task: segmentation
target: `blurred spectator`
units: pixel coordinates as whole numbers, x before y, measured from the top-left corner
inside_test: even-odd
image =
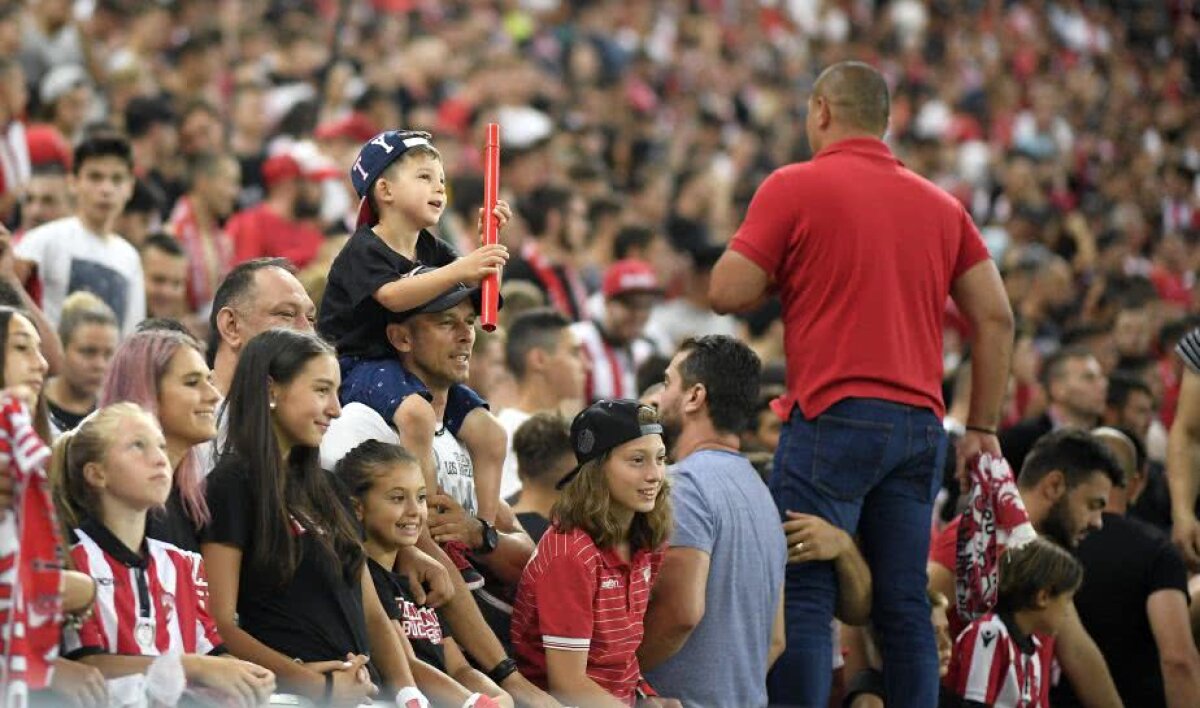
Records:
[[[587,292],[576,262],[576,254],[581,252],[586,208],[582,199],[565,188],[557,186],[543,186],[534,191],[525,199],[517,203],[517,212],[528,226],[530,238],[505,268],[504,276],[508,281],[525,280],[533,282],[545,295],[549,304],[558,309],[574,321],[581,321],[587,318]]]
[[[179,142],[175,111],[165,98],[138,96],[129,101],[125,108],[124,119],[124,128],[129,137],[133,153],[133,171],[138,180],[145,182],[147,186],[159,199],[160,214],[165,218],[184,189],[178,152]]]
[[[497,418],[508,434],[508,449],[505,459],[500,488],[501,497],[507,499],[522,489],[519,473],[519,458],[514,449],[516,431],[533,415],[543,412],[569,413],[582,407],[587,369],[587,364],[569,320],[557,310],[550,308],[540,308],[527,311],[513,320],[508,331],[505,357],[508,369],[512,372],[517,388],[514,403],[497,411]],[[545,466],[556,461],[544,459],[534,463]]]
[[[139,179],[134,183],[133,194],[116,222],[115,228],[122,237],[136,248],[141,249],[148,237],[152,234],[161,230],[164,223],[163,207],[164,197],[157,189],[147,181]]]
[[[97,399],[119,342],[119,334],[116,316],[106,304],[90,292],[80,291],[67,297],[57,332],[63,348],[63,364],[60,372],[48,380],[44,391],[51,423],[58,432],[73,430],[97,405]]]
[[[235,253],[234,262],[239,263],[262,257],[285,257],[298,267],[303,267],[316,256],[324,240],[323,234],[312,223],[320,208],[299,162],[288,154],[277,154],[267,159],[260,168],[267,193],[266,199],[261,204],[236,213],[225,228],[232,239]]]
[[[602,290],[604,301],[604,311],[598,318],[575,323],[571,328],[581,345],[589,366],[584,400],[633,398],[639,394],[636,388],[636,373],[642,362],[656,352],[656,347],[645,335],[645,327],[653,307],[663,294],[655,271],[644,261],[626,260],[612,264],[605,274]]]
[[[6,217],[17,202],[30,177],[30,157],[24,120],[28,100],[25,78],[20,65],[10,57],[0,56],[0,149],[0,217]]]
[[[67,173],[64,167],[55,163],[50,163],[33,168],[30,179],[24,191],[21,203],[21,219],[17,234],[21,234],[44,224],[67,216],[71,210],[71,202],[68,187]]]
[[[188,191],[178,199],[168,221],[167,229],[183,245],[189,265],[187,285],[188,307],[190,311],[204,313],[209,309],[216,289],[220,281],[234,264],[234,250],[232,238],[222,227],[223,222],[234,212],[240,178],[239,165],[230,155],[214,152],[202,152],[194,155],[189,159],[187,175]]]
[[[519,497],[512,507],[518,521],[536,545],[550,527],[554,506],[559,498],[558,483],[576,464],[570,437],[569,422],[558,411],[541,411],[532,415],[519,425],[512,435],[512,455],[516,457],[520,491]]]
[[[737,336],[736,319],[730,315],[719,315],[712,311],[708,294],[711,272],[724,249],[720,245],[696,244],[689,247],[687,255],[688,263],[683,269],[681,291],[679,296],[656,305],[647,324],[647,335],[656,341],[661,351],[673,351],[685,339],[691,336],[718,335]]]
[[[85,289],[97,294],[116,314],[123,333],[129,333],[145,316],[145,297],[141,264],[136,250],[112,230],[115,222],[131,195],[133,184],[130,144],[120,135],[96,135],[87,139],[76,148],[73,162],[76,203],[75,216],[53,221],[25,234],[15,251],[19,273],[26,282],[36,271],[44,286],[43,308],[51,322],[58,322],[64,300],[72,292]]]
[[[42,115],[45,121],[55,128],[66,140],[73,144],[81,140],[85,123],[94,116],[96,107],[94,91],[86,70],[79,65],[65,64],[51,69],[40,82],[38,95]]]
[[[1029,419],[1001,432],[1000,438],[1003,455],[1015,469],[1020,469],[1027,455],[1039,438],[1050,431],[1063,427],[1072,427],[1087,430],[1097,425],[1105,412],[1107,381],[1096,358],[1084,348],[1068,348],[1054,354],[1045,364],[1042,371],[1042,384],[1047,393],[1049,404],[1047,411],[1037,418]]]
[[[1144,446],[1155,412],[1155,400],[1152,390],[1141,379],[1119,372],[1108,378],[1106,408],[1103,419],[1105,425],[1127,429],[1133,432]]]
[[[148,236],[140,248],[148,317],[159,318],[182,319],[188,311],[186,286],[188,269],[187,254],[177,240],[168,234],[156,233]]]

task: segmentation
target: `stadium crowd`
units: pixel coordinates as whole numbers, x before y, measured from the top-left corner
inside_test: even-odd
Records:
[[[1200,5],[1184,0],[486,0],[0,0],[0,386],[0,435],[9,445],[0,498],[8,522],[23,470],[11,426],[31,427],[41,441],[61,539],[63,623],[44,677],[9,656],[18,633],[4,624],[4,704],[100,706],[191,701],[252,706],[288,695],[320,705],[588,706],[932,705],[903,690],[899,633],[918,636],[940,678],[940,706],[1200,706],[1200,462],[1200,93]],[[769,298],[737,302],[725,274],[739,253],[770,271],[745,245],[765,232],[762,199],[780,167],[837,155],[814,135],[873,135],[859,108],[878,76],[886,134],[871,143],[938,187],[966,225],[951,297],[922,333],[850,317],[837,325],[862,341],[884,335],[940,349],[942,424],[915,435],[935,472],[929,503],[927,586],[907,615],[890,605],[895,578],[867,532],[830,515],[796,512],[786,473],[801,407],[791,378],[809,352],[786,343],[804,315],[772,276]],[[971,573],[959,541],[971,524],[967,482],[953,450],[992,435],[1012,471],[1008,492],[1039,538],[1003,551],[991,611],[959,614]],[[976,303],[957,285],[975,262],[996,264],[1012,356],[997,419],[979,418],[980,371],[995,362]],[[829,575],[833,621],[801,625],[796,590],[810,568]],[[502,127],[500,203],[484,214],[483,143],[487,123]],[[889,207],[884,194],[860,187],[846,202],[797,207],[867,213]],[[480,327],[480,281],[501,273],[499,327]],[[479,246],[485,218],[498,221],[502,246]],[[869,465],[863,449],[830,464]],[[16,553],[16,535],[0,538],[0,555]],[[0,585],[15,583],[11,565],[0,564]]]

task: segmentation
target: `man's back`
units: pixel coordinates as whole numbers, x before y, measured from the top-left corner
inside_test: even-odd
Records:
[[[766,664],[771,631],[782,587],[786,547],[775,504],[752,466],[739,453],[705,450],[688,455],[671,473],[672,495],[676,523],[671,546],[696,548],[711,555],[703,617],[679,652],[646,675],[659,694],[678,698],[686,705],[750,707],[766,705]]]
[[[779,169],[761,186],[731,247],[758,265],[779,284],[787,336],[789,395],[783,405],[799,404],[806,416],[812,418],[843,397],[881,398],[943,413],[940,386],[942,371],[942,315],[954,279],[989,255],[968,214],[949,194],[904,167],[878,139],[850,139],[833,144],[809,162]]]

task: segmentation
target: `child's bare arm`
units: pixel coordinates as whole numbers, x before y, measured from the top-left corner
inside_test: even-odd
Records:
[[[507,433],[495,417],[485,407],[474,408],[466,417],[459,431],[459,438],[467,448],[472,460],[479,516],[494,526],[500,503],[500,486],[502,469],[507,449]]]

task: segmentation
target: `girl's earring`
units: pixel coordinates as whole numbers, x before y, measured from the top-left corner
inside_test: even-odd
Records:
[[[272,400],[269,404],[269,408],[272,410],[276,410],[276,402]]]

